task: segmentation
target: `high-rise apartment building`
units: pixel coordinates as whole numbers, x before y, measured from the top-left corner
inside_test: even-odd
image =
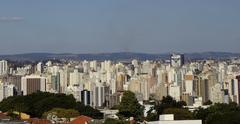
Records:
[[[81,102],[85,105],[91,106],[92,102],[92,96],[91,91],[86,90],[82,90],[81,93]]]
[[[125,82],[125,74],[121,73],[119,73],[118,75],[117,73],[116,86],[116,91],[119,92],[123,92],[124,90],[123,86]]]
[[[6,76],[2,78],[2,82],[8,82],[8,84],[10,84],[14,85],[18,93],[19,92],[21,91],[21,77],[23,76],[19,75],[8,75],[10,76]]]
[[[80,71],[79,73],[78,69],[73,69],[75,70],[71,73],[70,74],[70,79],[69,77],[70,85],[72,85],[80,84]]]
[[[214,103],[223,103],[224,101],[224,91],[221,89],[222,87],[220,83],[215,84],[213,87],[212,86],[210,91],[212,92],[208,95],[210,95],[210,100]]]
[[[98,107],[98,108],[103,106],[103,105],[105,101],[105,88],[102,84],[98,83],[95,87],[93,91],[93,106]]]
[[[31,75],[23,77],[22,76],[21,83],[21,90],[23,93],[23,95],[26,95],[31,94],[35,92],[40,91],[45,92],[46,90],[46,78],[39,75]]]
[[[193,87],[194,85],[193,81],[194,79],[194,75],[190,72],[188,73],[184,76],[184,83],[183,83],[184,85],[183,89],[184,93],[186,93],[192,95],[193,95],[193,91],[194,91]]]
[[[8,85],[4,83],[0,83],[0,101],[1,101],[5,98],[12,96],[17,95],[16,89],[14,85],[11,85],[13,84]]]
[[[52,75],[51,77],[52,89],[58,93],[60,92],[60,75],[59,71],[56,75]]]
[[[71,85],[67,87],[66,93],[68,94],[72,94],[77,101],[81,101],[81,92],[83,89],[83,85],[77,84],[73,84],[75,85]]]
[[[240,103],[240,75],[239,75],[237,77],[236,75],[236,79],[238,80],[238,100]]]
[[[173,67],[179,67],[183,65],[184,63],[184,55],[182,54],[172,54],[170,58],[172,68]]]
[[[59,71],[60,77],[60,93],[65,93],[66,90],[68,85],[69,85],[69,78],[68,67],[65,67]]]
[[[8,62],[5,60],[1,60],[0,63],[0,75],[6,75],[8,72]]]
[[[43,66],[42,62],[40,62],[37,64],[37,68],[36,66],[37,73],[40,73],[40,75],[43,71]]]

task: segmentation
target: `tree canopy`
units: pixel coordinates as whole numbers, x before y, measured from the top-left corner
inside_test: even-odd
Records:
[[[186,120],[193,119],[193,115],[192,114],[188,109],[178,108],[168,108],[164,110],[163,114],[174,114],[174,120]]]
[[[93,108],[90,106],[86,106],[82,103],[81,102],[77,102],[76,104],[76,108],[75,109],[82,115],[88,116],[93,118],[96,119],[102,119],[103,117],[103,113],[102,113],[98,110]]]
[[[153,108],[152,108],[147,112],[148,114],[146,118],[146,120],[151,121],[157,121],[159,119],[159,115],[163,114],[165,109],[172,108],[184,108],[182,107],[186,105],[187,104],[183,101],[178,101],[174,100],[171,96],[165,96],[167,97],[162,97],[164,98],[160,101],[156,101]],[[157,112],[152,112],[155,110]],[[179,109],[174,109],[177,110]]]
[[[154,107],[148,112],[148,116],[145,119],[148,121],[157,121],[160,114],[174,114],[175,121],[176,120],[185,120],[198,119],[202,120],[203,124],[239,124],[240,120],[240,107],[238,104],[234,103],[224,104],[226,103],[218,103],[211,105],[207,108],[199,108],[193,112],[188,111],[188,110],[183,107],[187,104],[179,100],[178,102],[168,95],[167,97],[162,97],[164,98],[160,101],[156,101]],[[208,101],[207,104],[211,104],[211,101]],[[155,110],[155,112],[152,111]]]
[[[85,105],[79,102],[76,102],[75,98],[71,95],[61,94],[57,94],[45,92],[37,92],[32,94],[24,96],[15,96],[9,97],[5,99],[0,102],[0,110],[4,112],[12,111],[16,111],[23,112],[28,114],[32,117],[42,117],[43,113],[51,110],[55,108],[69,109],[73,109],[78,111],[81,115],[84,115],[89,116],[93,118],[102,118],[103,114],[99,111],[89,106],[85,106]]]
[[[109,118],[105,120],[104,124],[129,124],[129,122],[121,120],[113,119]]]
[[[220,103],[216,103],[218,104],[215,104],[206,109],[200,108],[193,113],[194,117],[194,118],[203,120],[203,123],[212,124],[239,124],[240,120],[240,106],[235,103],[226,104]]]
[[[123,96],[120,103],[118,107],[119,111],[118,115],[119,114],[121,116],[129,118],[129,117],[133,117],[138,120],[142,119],[143,117],[143,113],[144,107],[138,103],[138,102],[137,98],[136,98],[134,93],[130,91],[125,91],[123,94]]]
[[[53,113],[51,114],[55,114],[58,118],[67,118],[68,119],[79,116],[79,112],[73,109],[69,109],[57,108],[53,108],[52,110],[45,112],[44,111],[43,117],[46,118],[47,118],[48,114]]]

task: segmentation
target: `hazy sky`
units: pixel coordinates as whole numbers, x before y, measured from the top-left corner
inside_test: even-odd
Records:
[[[90,53],[126,51],[131,52],[161,53],[172,52],[194,52],[213,51],[240,52],[240,0],[6,0],[0,2],[0,54],[6,54],[36,52],[75,53]]]

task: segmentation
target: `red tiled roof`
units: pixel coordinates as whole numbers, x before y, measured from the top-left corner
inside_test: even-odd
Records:
[[[78,117],[69,123],[70,124],[85,124],[91,121],[92,119],[92,118],[85,116],[82,115]]]
[[[0,116],[6,116],[6,114],[4,113],[0,113]]]
[[[11,118],[4,113],[0,113],[0,119],[9,119]]]
[[[35,124],[50,124],[52,123],[48,120],[42,119],[37,119],[33,118],[26,121],[30,122],[28,123]]]

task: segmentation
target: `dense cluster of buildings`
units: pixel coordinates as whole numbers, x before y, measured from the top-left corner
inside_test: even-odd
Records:
[[[27,95],[39,91],[57,93],[73,94],[76,100],[80,101],[95,108],[110,108],[119,103],[122,95],[125,90],[129,90],[135,93],[138,100],[141,101],[146,101],[150,99],[156,99],[161,100],[163,96],[171,95],[177,101],[182,100],[186,102],[188,106],[202,106],[205,102],[210,101],[214,103],[219,103],[240,102],[240,59],[220,60],[206,60],[187,62],[184,61],[184,55],[178,54],[171,54],[170,60],[154,61],[147,60],[145,61],[139,61],[135,59],[130,61],[85,61],[66,61],[66,60],[59,62],[40,62],[36,64],[28,64],[18,67],[4,60],[0,61],[0,101],[5,98],[16,95]]]

